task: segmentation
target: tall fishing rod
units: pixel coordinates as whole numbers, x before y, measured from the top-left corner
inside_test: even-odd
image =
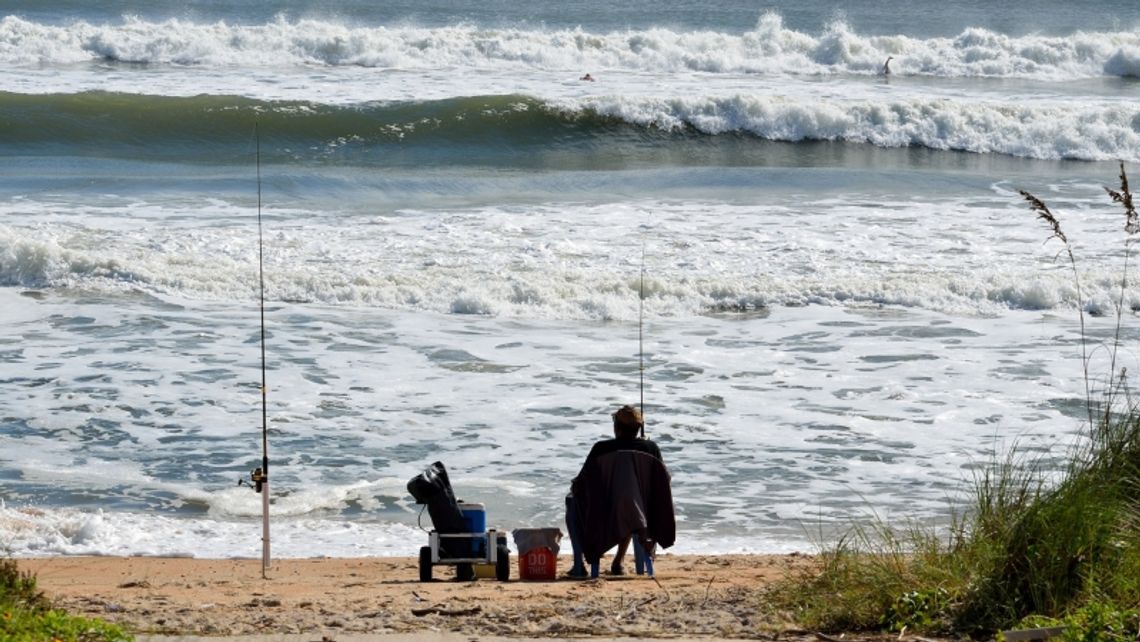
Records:
[[[644,381],[644,374],[645,370],[644,365],[643,328],[645,289],[645,241],[643,236],[640,279],[639,296],[639,372],[640,402],[639,408],[642,416],[642,420],[640,430],[640,438],[645,439]]]
[[[262,562],[262,574],[263,580],[270,565],[269,493],[268,476],[269,461],[268,457],[267,402],[265,299],[263,258],[264,250],[262,216],[262,198],[260,148],[260,134],[255,120],[256,155],[258,240],[259,296],[260,330],[262,421],[262,465],[261,488],[263,515]]]
[[[254,126],[256,151],[257,201],[258,245],[259,307],[260,317],[261,391],[262,409],[262,465],[250,473],[250,486],[262,496],[262,578],[265,579],[270,563],[269,492],[268,470],[269,466],[268,452],[266,352],[265,345],[265,310],[263,252],[262,198],[260,158],[260,137],[256,120]],[[239,478],[239,486],[245,481]]]

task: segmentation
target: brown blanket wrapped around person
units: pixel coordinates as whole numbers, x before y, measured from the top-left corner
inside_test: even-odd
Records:
[[[661,460],[647,453],[633,450],[617,450],[589,460],[572,484],[572,493],[582,525],[582,550],[587,563],[596,564],[606,551],[618,545],[633,533],[644,532],[650,540],[664,548],[672,546],[675,540],[675,517],[668,469]]]

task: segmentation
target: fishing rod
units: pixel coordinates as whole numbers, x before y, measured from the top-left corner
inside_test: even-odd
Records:
[[[260,158],[260,137],[256,120],[254,126],[256,151],[257,201],[259,299],[260,325],[261,385],[262,415],[262,465],[250,473],[250,485],[262,498],[262,578],[266,580],[266,574],[270,564],[270,552],[268,455],[267,402],[265,307],[263,255],[262,196]],[[239,479],[239,485],[243,484],[244,480]]]
[[[263,580],[270,564],[269,494],[268,477],[269,460],[268,455],[266,354],[265,297],[263,260],[264,250],[262,216],[262,197],[260,151],[260,134],[255,120],[257,192],[258,248],[259,292],[260,332],[262,423],[262,465],[261,488],[263,515],[262,562]]]
[[[645,370],[644,363],[643,323],[644,311],[645,287],[645,240],[643,236],[639,296],[639,376],[640,398],[639,408],[642,416],[642,420],[640,430],[640,438],[645,439],[644,381],[644,374]]]

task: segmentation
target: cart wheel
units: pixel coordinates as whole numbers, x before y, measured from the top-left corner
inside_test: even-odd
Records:
[[[510,571],[509,549],[504,545],[500,545],[497,550],[496,571],[496,580],[504,582],[509,581]]]
[[[419,565],[419,571],[420,581],[424,582],[428,582],[432,580],[432,558],[430,546],[425,546],[420,548]]]

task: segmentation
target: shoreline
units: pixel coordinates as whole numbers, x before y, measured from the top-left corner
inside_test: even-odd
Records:
[[[381,636],[452,633],[470,637],[767,638],[792,626],[764,608],[764,589],[793,572],[809,571],[816,561],[809,555],[794,553],[770,555],[658,555],[655,578],[635,575],[627,558],[625,576],[602,575],[598,580],[564,580],[570,556],[559,556],[556,581],[519,581],[518,558],[513,555],[510,582],[482,579],[471,582],[439,579],[420,583],[416,559],[408,557],[283,559],[275,561],[262,580],[260,559],[212,559],[145,557],[49,557],[16,559],[20,570],[34,573],[39,587],[60,609],[120,624],[143,639],[242,636],[270,639],[346,640],[364,635]],[[436,567],[436,577],[453,577],[446,568]]]

